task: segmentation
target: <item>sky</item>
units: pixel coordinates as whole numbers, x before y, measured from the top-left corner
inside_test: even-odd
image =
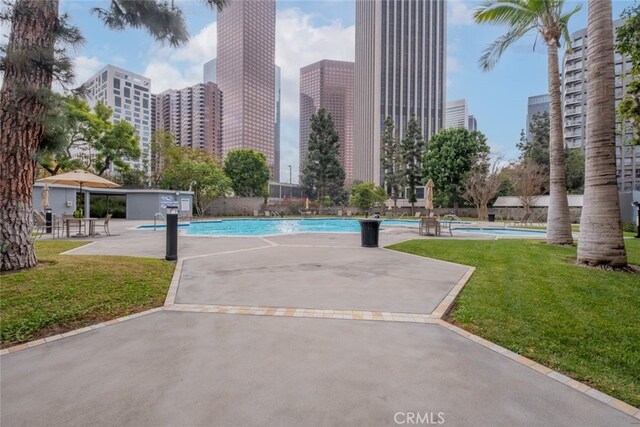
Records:
[[[506,160],[517,159],[516,144],[526,120],[527,97],[547,92],[546,50],[539,40],[534,51],[535,35],[528,36],[510,48],[492,71],[484,72],[476,65],[482,50],[505,31],[504,27],[474,24],[472,16],[473,10],[481,3],[477,0],[448,0],[446,93],[447,100],[467,99],[469,112],[477,118],[479,130],[486,135],[493,152]],[[186,45],[175,48],[160,45],[142,30],[113,31],[105,28],[96,16],[90,13],[91,7],[105,7],[107,0],[61,0],[61,12],[69,14],[71,22],[79,27],[86,40],[84,44],[73,52],[78,84],[82,83],[105,65],[112,64],[151,78],[153,94],[170,88],[179,89],[202,81],[202,64],[216,56],[216,12],[205,6],[202,0],[175,0],[183,9],[191,39]],[[298,165],[299,68],[322,59],[354,61],[355,33],[355,3],[351,0],[277,0],[276,35],[276,64],[282,68],[281,137],[281,181],[289,181],[289,164],[293,172],[292,180],[297,183]],[[567,0],[566,9],[583,4],[582,10],[571,19],[570,32],[585,28],[587,21],[587,1]],[[623,9],[634,3],[626,0],[613,0],[613,17],[618,18]],[[0,33],[6,35],[7,27],[0,29]]]

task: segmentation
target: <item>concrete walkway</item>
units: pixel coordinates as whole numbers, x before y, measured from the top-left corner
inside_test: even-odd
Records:
[[[407,424],[409,412],[454,426],[488,425],[621,426],[639,424],[639,420],[515,360],[514,354],[501,353],[457,333],[431,314],[468,272],[467,267],[384,250],[359,248],[359,235],[303,235],[264,238],[222,238],[182,237],[178,275],[172,287],[175,297],[163,310],[2,356],[0,360],[2,414],[2,426],[84,426],[88,425],[153,426],[264,425],[386,425]],[[162,257],[164,233],[125,231],[118,238],[99,240],[72,253]],[[383,245],[417,236],[405,230],[395,230],[381,236]]]

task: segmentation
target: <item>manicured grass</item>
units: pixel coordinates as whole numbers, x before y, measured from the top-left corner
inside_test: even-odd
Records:
[[[105,256],[82,256],[60,255],[60,253],[84,245],[80,242],[59,241],[35,242],[39,264],[37,268],[13,274],[5,274],[0,277],[0,346],[5,347],[60,333],[163,305],[175,265],[158,259]]]
[[[520,240],[470,241],[429,239],[412,241],[390,246],[391,249],[478,267],[457,299],[456,306],[448,320],[471,332],[579,380],[635,406],[640,406],[640,275],[582,267],[572,263],[576,255],[575,247],[551,247],[540,241]],[[630,263],[640,265],[640,239],[625,239]]]

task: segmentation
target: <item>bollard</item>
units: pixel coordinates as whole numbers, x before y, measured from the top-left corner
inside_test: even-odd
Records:
[[[45,211],[45,215],[46,227],[45,231],[47,235],[52,233],[52,208],[46,206]]]
[[[170,261],[176,261],[178,257],[178,205],[167,205],[166,212],[166,251],[165,260]]]

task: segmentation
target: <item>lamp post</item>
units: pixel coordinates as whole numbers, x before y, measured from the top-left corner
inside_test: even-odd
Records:
[[[165,260],[170,261],[176,261],[178,257],[178,209],[180,207],[176,204],[168,204],[166,208],[166,251]]]
[[[290,198],[292,198],[292,185],[291,187],[292,181],[292,167],[293,166],[289,165],[289,175],[290,193]]]
[[[636,201],[635,200],[632,204],[636,207],[637,211],[637,233],[635,237],[636,238],[640,238],[640,202]]]

